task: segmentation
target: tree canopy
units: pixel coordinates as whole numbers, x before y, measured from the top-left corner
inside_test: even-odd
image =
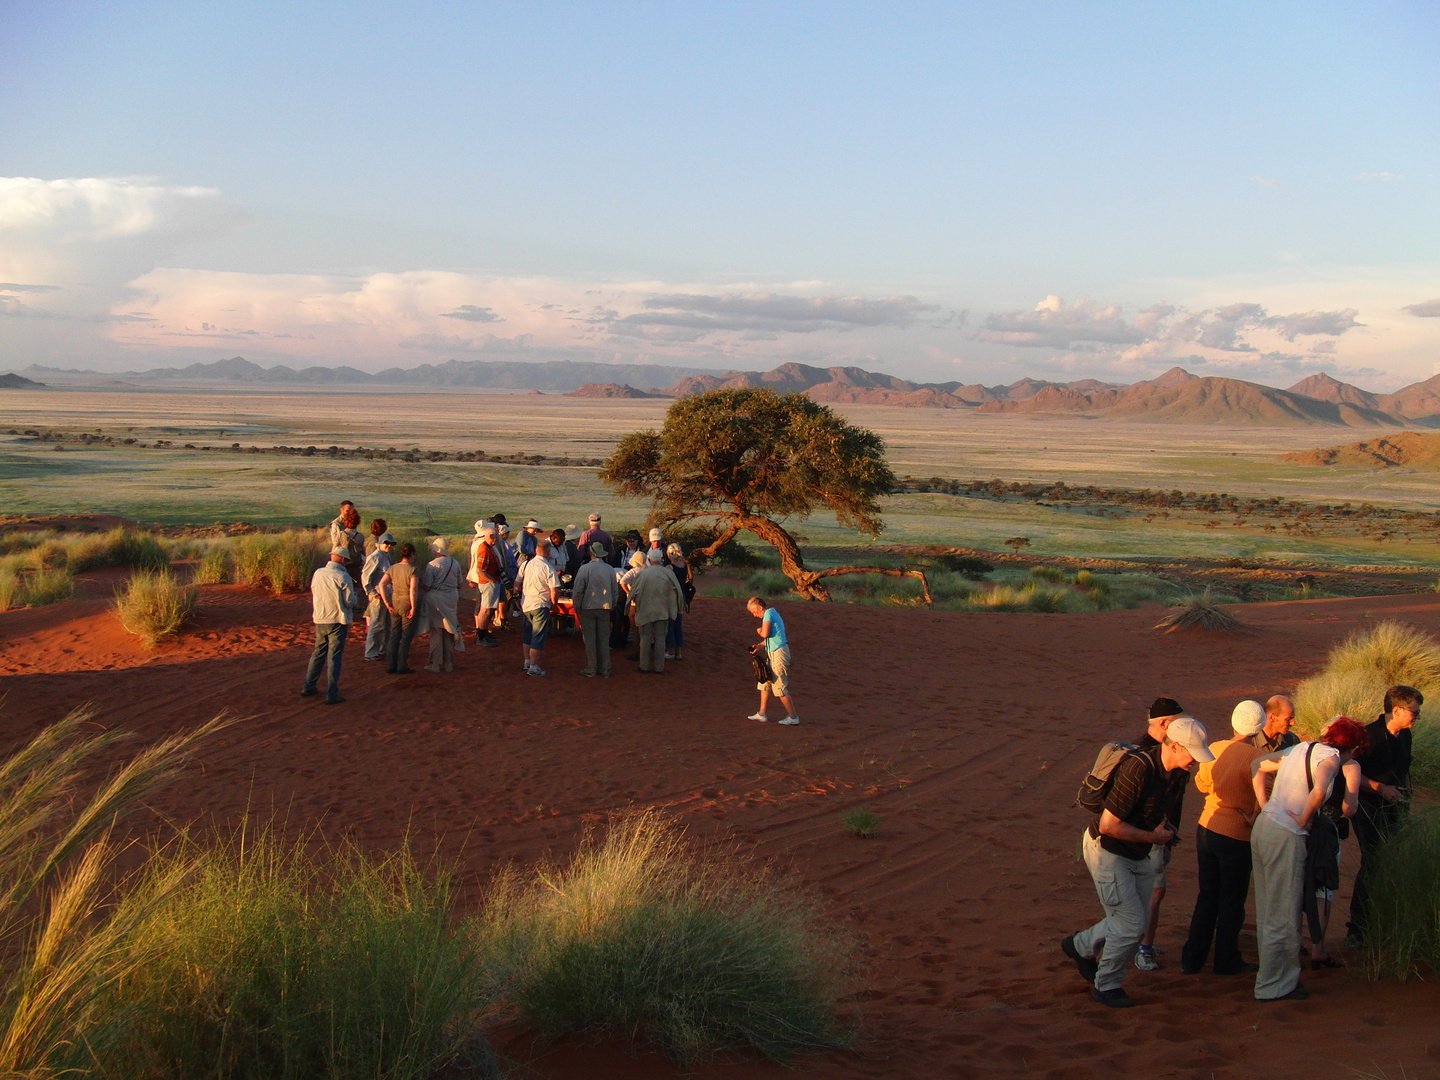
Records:
[[[822,600],[827,596],[817,573],[806,570],[795,540],[774,518],[806,517],[820,508],[834,512],[838,523],[873,538],[883,530],[877,498],[893,489],[897,481],[885,460],[883,440],[874,433],[849,423],[829,408],[797,393],[778,394],[768,389],[728,389],[687,396],[670,407],[661,431],[636,431],[622,438],[600,474],[622,494],[652,499],[652,519],[674,522],[713,516],[723,529],[719,539],[696,554],[707,557],[744,528],[777,547],[783,566],[801,594]]]

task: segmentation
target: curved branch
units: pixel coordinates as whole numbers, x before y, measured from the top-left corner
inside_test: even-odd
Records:
[[[898,568],[872,567],[851,565],[826,569],[815,574],[816,579],[844,574],[876,574],[899,577],[912,577],[920,580],[926,606],[933,607],[933,600],[928,585],[928,580],[922,570],[911,568]]]

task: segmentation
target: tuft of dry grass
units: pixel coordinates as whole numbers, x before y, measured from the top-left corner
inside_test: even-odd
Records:
[[[115,601],[116,614],[126,630],[140,638],[147,647],[153,647],[160,641],[177,634],[194,609],[198,592],[194,585],[183,584],[167,570],[142,571],[133,574]]]
[[[837,1047],[844,1041],[833,1014],[840,972],[848,965],[848,945],[829,929],[822,931],[814,908],[792,886],[742,861],[738,852],[708,858],[687,845],[680,831],[652,810],[617,819],[602,837],[587,836],[567,867],[543,866],[526,875],[512,870],[498,877],[477,928],[494,962],[499,988],[543,1034],[614,1034],[651,1041],[681,1063],[694,1063],[724,1051],[755,1052],[782,1062],[801,1052]]]
[[[1204,591],[1180,601],[1175,610],[1155,625],[1154,629],[1160,629],[1167,633],[1183,630],[1205,630],[1229,633],[1243,633],[1248,629],[1242,622],[1221,608],[1208,587]]]

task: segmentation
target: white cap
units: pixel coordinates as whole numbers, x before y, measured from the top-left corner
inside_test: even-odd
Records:
[[[1199,764],[1216,760],[1208,745],[1208,735],[1203,725],[1192,716],[1182,715],[1170,722],[1166,732],[1166,740],[1183,746]]]
[[[652,528],[649,532],[649,540],[652,542],[658,542],[663,538],[659,528]]]

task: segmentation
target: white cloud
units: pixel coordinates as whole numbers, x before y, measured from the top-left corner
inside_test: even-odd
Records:
[[[1390,172],[1377,172],[1365,171],[1352,178],[1356,181],[1365,182],[1375,182],[1386,183],[1405,180],[1404,176]]]
[[[1427,318],[1440,318],[1440,297],[1432,300],[1405,306],[1399,309],[1415,316]]]
[[[1256,175],[1252,178],[1258,186],[1271,187],[1278,186],[1280,182],[1276,179],[1268,178],[1260,175]]]

